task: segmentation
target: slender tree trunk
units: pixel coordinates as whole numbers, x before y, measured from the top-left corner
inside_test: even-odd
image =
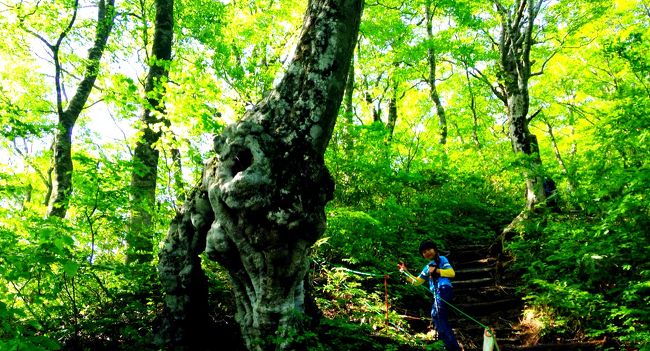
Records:
[[[47,174],[47,181],[46,186],[47,188],[43,203],[43,205],[48,205],[50,201],[52,195],[53,189],[53,179],[54,167],[54,163],[52,163],[48,169]]]
[[[435,49],[433,42],[433,33],[432,29],[433,25],[433,11],[431,1],[427,1],[426,6],[426,20],[427,38],[429,42],[427,51],[428,55],[429,72],[428,83],[430,87],[430,97],[434,104],[436,109],[436,113],[438,117],[438,122],[440,134],[439,144],[445,145],[447,141],[448,129],[445,110],[443,105],[442,105],[436,84],[436,70],[437,60]]]
[[[14,139],[13,142],[14,150],[22,157],[24,162],[30,166],[36,173],[46,187],[47,188],[46,195],[44,204],[47,205],[49,201],[49,194],[51,194],[51,172],[48,172],[49,179],[45,176],[29,157],[27,145],[24,145],[25,152],[23,152]],[[28,182],[28,186],[27,191],[23,205],[23,210],[26,205],[32,201],[33,186],[31,182]]]
[[[576,154],[577,156],[577,144],[574,137],[575,135],[575,127],[572,126],[570,127],[572,139],[573,140],[571,146],[569,153],[570,160],[572,163],[575,159]]]
[[[354,138],[350,137],[350,134],[353,127],[355,113],[354,111],[353,98],[355,83],[355,78],[354,55],[351,60],[346,81],[345,91],[343,101],[343,113],[345,118],[343,122],[342,134],[341,138],[343,143],[343,147],[346,151],[352,149],[354,145]]]
[[[398,117],[397,104],[398,100],[397,91],[397,83],[395,79],[393,81],[390,100],[389,98],[388,117],[386,127],[388,131],[388,140],[391,141],[393,137],[395,127]]]
[[[366,92],[365,96],[365,100],[371,107],[372,108],[373,122],[381,122],[381,107],[375,106],[374,102],[370,93]],[[382,102],[380,101],[379,105]]]
[[[308,5],[303,28],[294,58],[278,87],[236,123],[229,126],[215,140],[216,156],[207,163],[200,190],[194,193],[195,205],[185,207],[185,212],[174,221],[161,254],[161,281],[178,281],[175,272],[187,272],[183,277],[191,277],[193,269],[201,269],[197,264],[186,264],[185,268],[175,266],[174,261],[165,257],[184,257],[185,252],[176,252],[172,243],[175,237],[185,242],[200,241],[208,226],[206,252],[210,258],[218,261],[229,273],[237,307],[236,318],[240,325],[244,342],[249,350],[300,350],[299,340],[294,337],[304,335],[305,321],[305,293],[304,278],[309,266],[308,253],[311,246],[323,233],[326,221],[324,207],[333,194],[333,182],[324,163],[324,153],[331,136],[343,95],[347,73],[357,36],[363,0],[311,0]],[[190,300],[183,295],[193,283],[188,282],[176,290],[166,287],[167,301]],[[184,311],[175,308],[176,314],[169,316],[170,320],[183,320]],[[191,340],[175,340],[178,345],[188,345]]]
[[[465,143],[465,141],[462,133],[460,128],[456,122],[455,121],[451,121],[451,125],[455,128],[456,132],[461,143],[463,146]]]
[[[60,117],[55,134],[53,173],[52,191],[48,207],[48,216],[53,216],[61,218],[65,218],[69,205],[69,198],[72,193],[72,178],[73,166],[71,153],[72,147],[72,128],[74,124]]]
[[[344,113],[346,126],[353,123],[354,110],[353,103],[353,97],[355,81],[354,64],[354,57],[351,57],[350,67],[348,71],[348,75],[346,80],[345,93],[343,101],[344,109]]]
[[[556,139],[551,125],[549,122],[545,121],[549,135],[553,148],[554,154],[560,168],[567,178],[569,185],[569,191],[573,191],[576,188],[572,173],[568,169],[558,147]]]
[[[181,155],[179,148],[174,148],[171,150],[172,162],[172,170],[173,176],[171,174],[169,178],[173,177],[174,183],[173,187],[175,191],[178,203],[184,203],[186,198],[185,189],[185,183],[183,179],[183,171]]]
[[[173,32],[173,0],[156,0],[156,11],[155,28],[150,66],[145,85],[146,106],[141,117],[143,135],[136,145],[133,157],[134,168],[131,181],[131,212],[130,225],[127,241],[128,246],[127,257],[127,262],[146,262],[152,260],[153,238],[153,217],[156,202],[155,198],[159,157],[159,152],[154,145],[160,138],[163,124],[169,125],[168,120],[164,117],[165,111],[163,99],[165,91],[164,87],[169,73],[168,64],[171,59]]]
[[[75,1],[75,13],[67,28],[59,37],[58,41],[53,45],[46,42],[52,51],[55,65],[55,82],[57,94],[57,101],[58,121],[53,149],[53,168],[52,191],[48,207],[48,216],[54,216],[64,218],[68,210],[70,197],[73,189],[72,178],[73,171],[72,154],[72,132],[75,124],[92,90],[99,71],[100,61],[113,26],[115,17],[114,0],[101,0],[98,5],[98,16],[94,43],[89,52],[84,76],[66,109],[63,108],[62,87],[61,76],[62,70],[59,59],[59,47],[74,23],[79,3]]]
[[[472,113],[473,126],[472,133],[472,140],[479,151],[481,148],[481,143],[478,134],[479,125],[478,122],[478,114],[476,108],[476,99],[474,93],[473,88],[470,77],[469,68],[465,62],[465,72],[470,99],[470,109]]]
[[[382,112],[381,109],[381,105],[383,101],[383,97],[379,96],[377,104],[375,104],[373,97],[370,92],[370,84],[366,75],[364,78],[365,97],[365,101],[369,106],[372,109],[373,123],[381,122],[381,116]],[[382,72],[377,80],[378,85],[383,75]]]

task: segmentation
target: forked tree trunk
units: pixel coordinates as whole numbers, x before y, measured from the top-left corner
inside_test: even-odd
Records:
[[[240,325],[245,344],[249,350],[298,350],[305,326],[305,293],[304,278],[308,268],[308,253],[311,246],[323,233],[326,223],[324,208],[333,193],[333,181],[324,164],[324,153],[331,136],[341,102],[350,61],[357,36],[363,0],[311,0],[308,5],[303,28],[294,57],[279,85],[262,101],[244,115],[240,121],[227,127],[215,140],[215,157],[208,161],[199,191],[195,192],[183,214],[172,223],[167,243],[161,251],[161,279],[166,287],[168,304],[191,301],[194,287],[200,288],[200,283],[191,283],[191,276],[199,276],[200,267],[193,258],[196,254],[185,243],[179,247],[184,252],[177,252],[171,241],[183,237],[186,242],[200,242],[208,226],[206,250],[209,257],[219,262],[229,272],[237,307],[236,319]],[[174,260],[165,257],[180,257],[192,255],[179,260],[180,266],[172,267]],[[174,319],[183,320],[183,311],[176,309]]]
[[[501,19],[502,26],[499,41],[501,84],[502,91],[499,97],[506,104],[509,122],[508,132],[515,154],[520,155],[523,163],[523,170],[526,181],[527,194],[526,199],[526,211],[533,211],[536,205],[545,200],[545,196],[543,188],[542,164],[536,136],[529,131],[529,123],[533,116],[529,116],[529,105],[530,101],[528,88],[529,80],[532,76],[530,54],[533,43],[533,32],[534,22],[544,0],[517,0],[514,5],[507,7],[497,0],[493,0]]]
[[[72,150],[72,131],[88,99],[98,75],[100,63],[108,38],[113,28],[115,15],[114,0],[101,0],[98,4],[98,15],[93,46],[89,50],[84,76],[80,82],[74,95],[65,110],[63,106],[63,89],[61,76],[63,69],[60,64],[59,57],[59,50],[63,40],[74,24],[79,4],[75,2],[75,11],[73,17],[65,31],[61,33],[55,44],[50,44],[39,36],[51,50],[55,66],[55,78],[58,120],[53,147],[53,169],[52,189],[47,215],[64,218],[67,212],[73,189],[72,177],[73,173]]]

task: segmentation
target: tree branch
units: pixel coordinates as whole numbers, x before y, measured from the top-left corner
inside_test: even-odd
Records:
[[[484,83],[490,88],[494,95],[507,105],[507,99],[505,95],[497,89],[481,71],[473,67],[467,67],[471,69],[471,71],[468,70],[470,75],[471,75]]]
[[[548,63],[559,51],[559,49],[555,50],[545,59],[545,60],[542,64],[539,71],[531,73],[530,76],[535,76],[543,74],[545,67]]]
[[[84,77],[80,83],[75,94],[72,98],[65,112],[69,120],[64,122],[74,124],[79,114],[82,110],[94,85],[94,83],[98,75],[100,60],[113,25],[115,16],[114,4],[114,0],[108,0],[107,3],[103,0],[99,4],[98,15],[95,40],[93,45],[88,52],[88,64],[87,64]]]
[[[46,178],[42,172],[36,166],[28,156],[24,153],[20,149],[16,143],[16,139],[14,137],[13,142],[14,149],[23,159],[36,173],[46,186],[47,187],[51,186],[51,184]]]
[[[542,108],[539,108],[537,111],[530,115],[530,116],[527,120],[528,124],[529,123],[542,111]]]

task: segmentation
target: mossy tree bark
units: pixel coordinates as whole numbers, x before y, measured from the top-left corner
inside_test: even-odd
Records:
[[[114,0],[101,0],[98,4],[98,15],[93,46],[89,50],[84,75],[77,88],[76,92],[66,107],[64,107],[63,94],[63,84],[61,76],[63,72],[59,58],[60,47],[75,23],[79,6],[78,0],[74,4],[74,13],[67,27],[59,36],[56,42],[52,44],[38,34],[34,34],[49,47],[51,51],[55,67],[55,79],[58,121],[53,148],[53,171],[52,192],[48,206],[48,216],[65,218],[69,205],[70,197],[73,190],[72,177],[73,173],[72,150],[72,131],[90,95],[99,72],[100,62],[109,36],[113,28],[115,16]]]
[[[334,183],[324,163],[324,153],[331,136],[343,95],[349,66],[356,40],[363,4],[363,0],[310,0],[304,20],[304,25],[294,56],[278,86],[263,100],[215,139],[216,156],[207,162],[200,187],[171,226],[167,243],[161,251],[160,273],[167,293],[168,304],[193,300],[193,294],[201,296],[200,281],[193,283],[190,278],[199,275],[200,267],[193,258],[198,254],[186,244],[174,248],[172,241],[178,239],[197,242],[207,233],[206,251],[209,257],[219,262],[229,272],[237,307],[236,318],[240,325],[245,345],[250,350],[294,350],[300,348],[300,338],[305,328],[305,293],[304,278],[308,269],[308,253],[311,246],[323,233],[326,223],[324,208],[333,195]],[[183,311],[172,305],[176,312],[177,320],[183,320]],[[180,267],[170,257],[182,257]],[[185,340],[176,340],[182,349]]]
[[[169,73],[169,63],[172,54],[173,24],[173,0],[156,0],[156,8],[155,29],[151,52],[151,61],[145,85],[146,104],[140,119],[142,126],[142,136],[137,142],[133,157],[134,168],[131,180],[131,214],[129,232],[127,239],[128,246],[127,261],[140,263],[152,260],[153,238],[153,215],[155,208],[155,199],[158,169],[159,153],[155,146],[160,138],[162,125],[170,125],[165,116],[164,100],[165,86]]]
[[[530,57],[531,49],[534,43],[533,32],[535,20],[545,0],[518,0],[511,6],[507,7],[497,0],[493,0],[501,21],[501,29],[498,43],[500,58],[500,90],[494,90],[506,106],[509,124],[508,134],[510,138],[514,152],[522,157],[527,190],[526,205],[526,212],[534,211],[536,205],[545,200],[543,185],[542,164],[536,136],[529,131],[529,123],[539,111],[529,115],[530,102],[529,89],[529,81],[532,76],[541,74],[541,71],[533,73],[531,69],[532,63]]]

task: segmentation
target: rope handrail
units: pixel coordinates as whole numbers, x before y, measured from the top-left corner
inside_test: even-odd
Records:
[[[335,267],[334,270],[350,272],[350,273],[354,273],[360,275],[370,276],[377,277],[383,277],[387,275],[389,276],[391,275],[387,273],[385,274],[378,274],[363,272],[350,269],[343,267]]]
[[[494,338],[495,342],[494,345],[497,351],[500,350],[496,341],[496,337],[494,334],[493,329],[479,321],[455,306],[441,297],[439,296],[433,296],[438,298],[450,307],[464,316],[468,319],[474,322],[480,326],[484,329],[487,336]],[[426,290],[435,295],[435,293],[426,287],[427,286],[422,285]],[[409,277],[408,273],[404,271],[400,271],[408,277]]]
[[[480,326],[484,329],[485,336],[490,337],[494,339],[494,345],[497,351],[500,351],[498,344],[496,342],[496,337],[492,328],[482,323],[476,319],[452,304],[441,297],[437,296],[443,302],[460,314]],[[388,299],[387,278],[392,274],[390,273],[378,274],[365,272],[354,270],[344,267],[335,267],[334,270],[343,271],[359,275],[367,276],[372,277],[383,277],[384,279],[385,294],[386,306],[386,319],[388,315]],[[428,288],[422,284],[423,289],[424,288],[432,294],[436,294]],[[399,272],[404,274],[409,277],[408,273],[400,270]]]

